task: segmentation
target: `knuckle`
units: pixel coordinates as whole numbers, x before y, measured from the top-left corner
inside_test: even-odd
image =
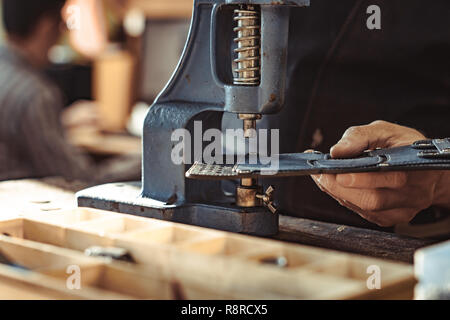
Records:
[[[367,220],[381,227],[389,227],[394,225],[394,223],[389,219],[385,217],[379,213],[372,212],[368,214],[368,218],[369,217]]]
[[[415,129],[412,129],[412,131],[411,135],[412,135],[414,140],[417,140],[424,139],[427,137],[424,134],[419,131]]]
[[[374,223],[381,227],[391,227],[399,224],[408,223],[414,218],[418,211],[405,208],[406,209],[400,209],[395,211],[389,211],[382,213],[376,214],[376,219],[374,216]],[[397,213],[394,216],[393,213]]]
[[[415,211],[411,211],[405,214],[405,221],[403,222],[408,223],[417,215],[417,213],[420,211],[413,210]]]
[[[358,179],[354,174],[340,174],[336,176],[336,182],[340,185],[344,187],[352,187]]]
[[[318,179],[319,184],[326,188],[331,190],[334,189],[334,185],[332,179],[330,179],[328,175],[324,174],[322,174]]]
[[[345,131],[344,136],[346,137],[356,135],[362,132],[360,131],[362,130],[360,126],[353,126],[351,127],[350,127]]]
[[[395,224],[391,221],[385,220],[386,219],[381,219],[377,221],[376,224],[381,227],[390,227],[394,225]]]
[[[408,177],[406,173],[404,172],[396,172],[398,173],[394,173],[392,182],[395,187],[400,188],[406,186],[406,185],[408,181]]]
[[[424,197],[418,197],[418,199],[422,199],[421,204],[422,204],[420,208],[422,210],[426,209],[432,206],[434,199],[434,198],[433,194],[429,193],[426,193]]]
[[[434,201],[434,196],[432,192],[429,192],[429,190],[425,190],[421,188],[417,189],[418,188],[409,188],[405,193],[405,197],[408,202],[410,208],[414,208],[420,211],[428,208],[432,206]]]
[[[363,210],[370,211],[379,211],[383,208],[383,204],[384,202],[382,198],[378,193],[372,192],[366,192],[362,194],[360,203],[362,204],[360,205]]]
[[[386,126],[388,123],[389,125],[389,123],[383,120],[377,120],[372,122],[371,121],[370,126]]]
[[[363,217],[370,222],[375,224],[381,227],[385,227],[386,222],[381,219],[377,214],[372,212],[367,212]]]

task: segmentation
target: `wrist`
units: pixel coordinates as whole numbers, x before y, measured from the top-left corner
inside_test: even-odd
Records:
[[[443,173],[438,175],[438,181],[435,187],[435,195],[433,203],[433,205],[450,209],[450,172],[448,171],[440,171]]]

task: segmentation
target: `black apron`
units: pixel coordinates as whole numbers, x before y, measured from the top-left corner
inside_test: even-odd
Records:
[[[450,24],[450,2],[446,0],[370,0],[312,0],[309,8],[296,9],[292,12],[291,20],[288,81],[286,105],[278,115],[265,116],[258,127],[280,128],[280,153],[301,152],[311,148],[326,152],[340,139],[345,130],[351,126],[367,124],[376,120],[384,120],[412,127],[422,131],[428,137],[450,137]],[[276,199],[281,210],[289,215],[351,225],[373,228],[378,228],[340,205],[333,199],[319,190],[309,177],[305,177],[265,180],[264,184],[276,184]],[[366,11],[369,6],[375,4],[381,8],[381,30],[369,30],[365,24],[369,16]]]

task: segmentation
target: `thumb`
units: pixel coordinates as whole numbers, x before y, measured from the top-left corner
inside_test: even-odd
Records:
[[[421,133],[413,129],[405,127],[384,121],[375,121],[368,125],[352,127],[347,130],[339,142],[331,148],[330,153],[333,158],[348,158],[357,156],[361,154],[366,150],[380,148],[388,148],[411,144],[412,142],[426,138]]]

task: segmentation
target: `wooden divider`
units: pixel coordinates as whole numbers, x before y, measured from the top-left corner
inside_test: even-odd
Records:
[[[43,294],[42,298],[55,298],[59,293],[61,298],[92,298],[187,299],[305,299],[412,298],[415,281],[411,266],[376,259],[276,241],[151,219],[90,209],[81,208],[61,213],[45,213],[21,219],[8,220],[0,222],[0,253],[15,264],[26,268],[28,274],[38,277],[51,278],[53,282],[59,284],[58,290],[48,295]],[[107,258],[87,257],[82,252],[92,246],[126,248],[136,263],[121,262]],[[80,266],[83,290],[68,290],[65,286],[68,277],[67,268],[70,264]],[[381,290],[371,290],[366,286],[374,265],[381,273]],[[5,269],[18,273],[17,267],[1,267],[0,272],[0,287],[9,279]],[[45,288],[45,281],[40,281],[40,287]],[[28,286],[35,286],[34,281],[29,281]],[[9,281],[18,281],[13,276]]]

